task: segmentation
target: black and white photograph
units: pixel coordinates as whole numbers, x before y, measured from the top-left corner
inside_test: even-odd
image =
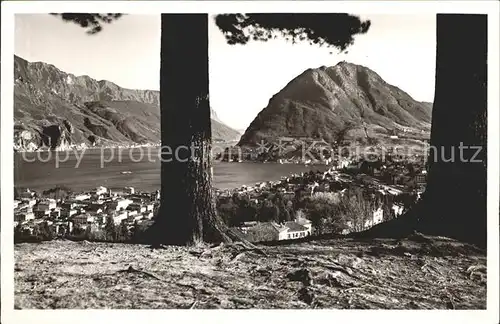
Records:
[[[499,323],[499,156],[498,1],[353,2],[277,1],[124,1],[82,2],[3,1],[2,6],[1,180],[2,319],[5,323],[32,322],[147,321],[195,321],[232,322],[341,320],[345,321]],[[108,313],[106,310],[142,310],[147,313]],[[394,315],[390,310],[414,310],[410,315]],[[208,309],[238,312],[200,312]],[[267,310],[249,314],[240,310]],[[170,316],[168,311],[186,310]]]

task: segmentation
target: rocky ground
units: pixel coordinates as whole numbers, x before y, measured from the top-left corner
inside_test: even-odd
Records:
[[[15,305],[16,309],[39,308],[223,308],[300,308],[375,309],[486,309],[486,254],[474,247],[443,238],[425,237],[416,234],[404,240],[373,240],[329,239],[278,244],[273,246],[260,246],[261,250],[249,250],[238,244],[196,248],[168,247],[154,250],[145,245],[132,245],[83,242],[55,241],[38,244],[19,244],[15,246]]]

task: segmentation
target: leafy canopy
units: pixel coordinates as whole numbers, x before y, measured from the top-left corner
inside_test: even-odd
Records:
[[[63,20],[67,22],[71,22],[75,23],[79,25],[83,28],[87,29],[87,33],[91,35],[96,34],[102,30],[102,23],[110,23],[118,19],[123,16],[123,14],[117,13],[97,14],[99,13],[61,13],[63,14],[55,13],[51,14],[55,16],[60,16]]]
[[[315,45],[338,48],[343,51],[353,44],[355,35],[366,33],[372,23],[368,20],[362,21],[359,17],[344,13],[266,13],[264,14],[220,14],[215,16],[215,23],[224,35],[228,44],[245,44],[251,41],[266,41],[280,37],[293,43],[305,41]],[[117,13],[100,14],[96,13],[67,13],[53,14],[59,16],[65,21],[76,23],[87,30],[87,34],[95,34],[101,31],[103,24],[113,22],[124,15]]]
[[[220,14],[215,17],[215,23],[225,36],[228,44],[245,44],[251,40],[258,41],[266,41],[270,39],[274,39],[280,36],[293,43],[300,41],[306,41],[312,44],[329,47],[334,47],[343,51],[350,45],[354,43],[353,35],[367,33],[371,23],[369,20],[363,21],[358,17],[344,13],[290,13],[270,14]]]

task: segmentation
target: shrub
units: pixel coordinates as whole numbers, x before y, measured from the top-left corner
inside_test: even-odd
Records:
[[[337,193],[317,193],[306,200],[305,212],[311,221],[316,234],[333,233],[342,233],[344,229],[349,229],[352,231],[361,231],[365,229],[368,221],[373,219],[373,213],[378,204],[374,198],[364,196],[362,190],[351,190],[342,196]],[[304,212],[300,210],[296,213],[301,216]]]
[[[104,228],[105,235],[105,239],[112,242],[116,241],[118,237],[118,233],[117,230],[113,217],[109,216],[108,215],[106,222],[106,224]]]
[[[326,204],[338,204],[340,201],[339,193],[331,192],[317,192],[313,194],[312,198],[316,201],[320,201]]]
[[[237,226],[244,222],[257,220],[258,208],[257,204],[253,201],[251,201],[249,195],[239,195],[235,194],[232,198],[226,199],[219,199],[217,203],[217,211],[224,221],[228,226]]]
[[[316,234],[333,233],[340,233],[345,228],[346,224],[338,204],[339,201],[337,196],[332,193],[318,193],[307,199],[306,208],[308,217],[311,221]]]
[[[368,144],[373,146],[378,144],[380,143],[379,139],[370,137],[368,138],[367,139]]]
[[[32,235],[31,234],[29,230],[24,228],[21,224],[18,224],[14,229],[14,242],[16,243],[29,242],[38,242],[37,238]]]
[[[375,205],[368,200],[365,199],[361,193],[356,195],[346,195],[341,198],[339,206],[341,212],[344,216],[346,223],[349,222],[349,226],[351,230],[356,231],[361,231],[366,229],[366,221],[373,219],[373,213]]]
[[[33,235],[37,240],[42,241],[47,241],[52,240],[55,236],[55,234],[53,229],[47,222],[43,222],[35,226],[33,231]]]
[[[293,201],[295,211],[296,210],[304,208],[306,203],[307,194],[305,189],[304,188],[300,188],[295,191],[295,195]]]
[[[272,201],[270,200],[264,200],[264,201],[258,212],[257,220],[261,222],[266,222],[273,221],[278,223],[279,221],[279,217],[280,211],[278,206],[274,205]]]
[[[338,233],[342,230],[345,225],[342,221],[337,205],[311,200],[307,205],[308,215],[316,234],[333,233]]]
[[[231,201],[218,206],[217,207],[217,211],[225,223],[229,226],[236,226],[235,223],[237,223],[237,216],[236,218],[238,206],[236,205]]]
[[[131,230],[130,239],[131,242],[135,243],[139,243],[143,242],[147,239],[148,231],[151,226],[154,222],[155,221],[140,221],[142,222],[135,221],[133,226]]]
[[[88,232],[87,233],[86,239],[90,241],[106,241],[106,234],[103,230],[99,229],[95,230],[91,230]]]
[[[129,242],[131,239],[131,234],[126,223],[122,222],[118,227],[117,230],[117,237],[116,241],[121,242]]]

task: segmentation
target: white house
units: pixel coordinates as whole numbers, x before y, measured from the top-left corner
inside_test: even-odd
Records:
[[[133,194],[135,193],[135,189],[132,187],[125,187],[124,190],[124,194]]]
[[[146,207],[141,204],[137,203],[132,203],[134,204],[131,204],[126,208],[132,211],[135,211],[139,213],[142,213],[146,211]]]
[[[298,221],[290,221],[283,224],[277,224],[273,222],[246,222],[239,230],[248,235],[251,241],[269,241],[286,240],[302,238],[311,235],[312,228],[309,220],[305,219],[302,219]]]
[[[129,199],[117,199],[117,200],[109,202],[108,205],[109,208],[117,211],[122,209],[126,209],[129,205],[133,203],[133,201]]]
[[[383,209],[380,207],[373,212],[373,216],[371,220],[367,220],[365,223],[365,228],[368,228],[376,225],[382,222],[383,222]]]
[[[28,189],[26,189],[26,190],[20,193],[19,195],[21,199],[30,199],[34,197],[35,193],[36,192],[31,191]]]
[[[73,209],[62,209],[60,215],[64,217],[70,217],[77,214],[77,210]]]
[[[137,220],[141,220],[143,217],[143,215],[141,214],[131,214],[129,213],[127,220],[133,222]]]
[[[50,215],[50,211],[48,210],[35,210],[34,212],[35,218],[42,218],[46,217]]]
[[[276,224],[273,223],[272,225],[275,229],[277,233],[276,241],[277,240],[286,240],[288,236],[288,228],[284,226]]]
[[[37,211],[49,211],[55,209],[57,205],[56,201],[53,199],[47,199],[39,202],[37,206]]]
[[[107,193],[107,188],[102,186],[100,186],[96,188],[96,195],[101,195]]]
[[[296,223],[297,223],[303,226],[309,231],[309,236],[312,231],[312,222],[309,220],[303,217],[298,217],[296,221]]]
[[[66,202],[61,205],[61,207],[64,209],[69,209],[67,210],[73,209],[77,207],[77,204],[73,202]]]
[[[20,205],[20,208],[24,208],[21,206],[25,204],[29,207],[33,207],[37,203],[36,199],[32,198],[22,198],[21,201],[22,201],[22,205]]]
[[[394,212],[396,218],[397,217],[399,216],[402,215],[404,208],[405,207],[401,204],[396,204],[396,203],[392,205],[392,208]]]
[[[302,238],[311,235],[311,231],[310,222],[309,223],[307,227],[298,223],[299,222],[291,221],[290,222],[286,222],[284,225],[287,231],[283,233],[283,236],[286,235],[286,239],[293,239]]]
[[[94,222],[95,218],[95,217],[89,214],[78,214],[80,215],[76,215],[71,219],[75,227],[76,226],[81,226],[86,225],[89,223],[90,223]]]
[[[142,215],[144,219],[152,219],[153,217],[153,212],[149,211],[142,214]]]
[[[126,220],[128,217],[128,213],[125,211],[118,214],[113,217],[114,223],[118,225],[119,224],[124,220]]]
[[[78,201],[82,201],[90,199],[92,197],[88,194],[78,194],[80,195],[76,195],[73,199]]]
[[[54,208],[50,213],[50,217],[53,218],[59,218],[61,215],[61,209],[58,207]]]
[[[374,211],[373,214],[373,225],[379,224],[379,223],[383,222],[383,211],[382,207],[380,207]]]
[[[14,214],[14,220],[21,223],[27,221],[35,219],[35,216],[33,212],[19,212]]]

